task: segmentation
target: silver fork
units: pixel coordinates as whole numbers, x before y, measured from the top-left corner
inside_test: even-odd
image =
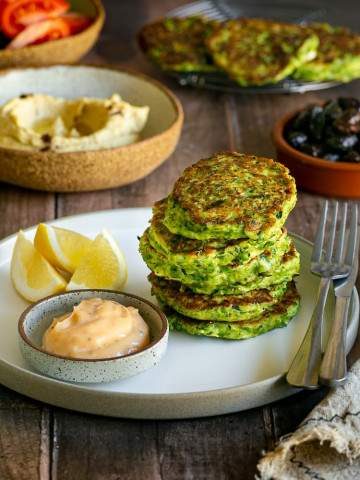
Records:
[[[339,202],[335,200],[330,218],[330,231],[327,241],[325,241],[326,226],[329,215],[329,203],[327,199],[324,203],[313,249],[311,260],[311,272],[321,277],[316,306],[310,321],[307,331],[300,347],[292,362],[286,377],[287,382],[294,386],[312,389],[317,388],[322,351],[322,329],[325,307],[329,289],[333,279],[345,278],[350,274],[352,265],[347,262],[347,258],[343,261],[348,205],[346,201],[340,205],[340,227],[337,235],[337,222],[339,210]]]
[[[347,376],[346,351],[346,343],[347,323],[351,297],[357,277],[359,265],[358,257],[359,247],[358,222],[358,206],[352,203],[351,210],[351,215],[349,233],[349,244],[347,250],[347,263],[352,263],[352,269],[350,275],[344,280],[336,281],[335,294],[336,298],[334,319],[333,320],[330,333],[321,365],[319,377],[320,383],[333,387],[343,384]]]
[[[205,17],[211,20],[226,21],[229,17],[225,16],[217,6],[214,1],[208,0],[199,0],[201,1],[196,1],[171,10],[167,15],[173,17],[199,16]]]
[[[253,12],[251,2],[243,4],[235,1],[233,2],[225,2],[218,0],[198,0],[176,8],[167,13],[167,17],[203,16],[211,20],[225,21],[232,18],[245,17],[263,17],[270,5],[258,5],[259,14],[256,8]],[[327,12],[327,8],[321,8],[317,7],[304,14],[297,17],[292,20],[296,23],[307,23],[313,21],[318,21],[326,16]],[[279,20],[290,20],[287,18],[280,18]]]

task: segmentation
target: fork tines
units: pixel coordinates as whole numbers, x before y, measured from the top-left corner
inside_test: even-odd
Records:
[[[357,223],[358,208],[357,204],[353,202],[333,200],[325,200],[324,202],[318,227],[311,260],[312,266],[312,270],[319,270],[319,275],[331,263],[339,265],[343,262],[345,267],[352,267],[353,259],[350,254],[354,251],[352,243],[355,237],[351,233]],[[350,232],[348,241],[346,241],[346,230],[348,219]],[[347,246],[346,250],[347,254],[344,260],[345,245]]]
[[[199,16],[203,16],[211,20],[223,21],[228,19],[219,9],[213,1],[209,0],[200,1],[196,1],[174,9],[169,12],[167,16],[176,17]]]

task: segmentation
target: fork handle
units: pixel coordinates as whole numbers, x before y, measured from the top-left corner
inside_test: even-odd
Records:
[[[286,379],[289,384],[293,386],[311,389],[318,388],[318,378],[322,352],[322,327],[326,302],[330,285],[332,281],[331,278],[326,278],[322,277],[320,283],[316,305],[309,324],[307,331],[299,349],[292,362],[287,374]]]
[[[320,382],[325,385],[332,386],[336,386],[342,384],[346,379],[347,374],[346,355],[346,339],[348,312],[349,312],[350,297],[336,297],[335,313],[335,317],[333,322],[325,352],[320,369]]]

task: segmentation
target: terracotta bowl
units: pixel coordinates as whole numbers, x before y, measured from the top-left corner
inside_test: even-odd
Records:
[[[47,65],[75,63],[87,53],[93,46],[97,40],[105,20],[105,12],[100,0],[74,0],[71,2],[73,10],[88,15],[94,19],[93,23],[86,29],[78,34],[70,37],[37,45],[26,47],[16,50],[12,50],[0,49],[0,68],[20,67],[31,66],[42,66]]]
[[[360,165],[347,162],[331,162],[327,160],[316,158],[301,152],[293,148],[286,140],[284,136],[284,129],[289,120],[295,116],[299,111],[295,111],[286,115],[275,124],[273,131],[273,140],[275,144],[277,155],[277,159],[288,167],[295,178],[298,186],[315,193],[325,196],[347,198],[360,198]]]
[[[62,192],[98,190],[125,185],[144,177],[165,161],[175,148],[179,138],[183,121],[183,113],[181,105],[174,95],[159,83],[142,75],[112,68],[83,65],[75,66],[56,66],[44,68],[33,68],[8,70],[0,74],[0,104],[23,93],[43,93],[66,98],[74,98],[83,96],[105,98],[117,92],[124,100],[136,105],[148,105],[150,109],[149,118],[139,141],[133,144],[116,148],[76,152],[59,152],[0,148],[0,181],[6,182],[33,189]]]

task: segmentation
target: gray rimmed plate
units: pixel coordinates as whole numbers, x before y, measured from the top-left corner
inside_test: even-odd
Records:
[[[293,236],[302,257],[302,269],[298,281],[298,286],[302,299],[301,311],[286,328],[275,330],[259,337],[244,341],[228,341],[208,338],[194,337],[179,333],[170,333],[167,355],[158,366],[131,378],[111,383],[78,385],[49,378],[37,373],[23,359],[18,345],[17,320],[27,305],[14,291],[9,277],[10,257],[16,237],[12,236],[0,242],[0,302],[2,306],[0,314],[0,382],[8,387],[33,398],[69,409],[104,415],[134,418],[184,418],[223,414],[255,407],[286,397],[298,391],[288,386],[284,380],[284,375],[304,335],[315,301],[314,295],[319,279],[308,272],[312,245],[298,236]],[[73,229],[94,237],[101,227],[109,229],[120,244],[128,261],[129,271],[129,281],[125,290],[150,300],[150,286],[146,278],[148,271],[139,254],[137,237],[147,226],[151,213],[149,208],[104,211],[62,219],[53,223],[66,228]],[[354,343],[358,327],[359,303],[357,292],[354,288],[347,340],[348,351]],[[332,312],[334,305],[333,291],[329,303],[328,316]],[[35,228],[25,231],[28,238],[33,237]]]

